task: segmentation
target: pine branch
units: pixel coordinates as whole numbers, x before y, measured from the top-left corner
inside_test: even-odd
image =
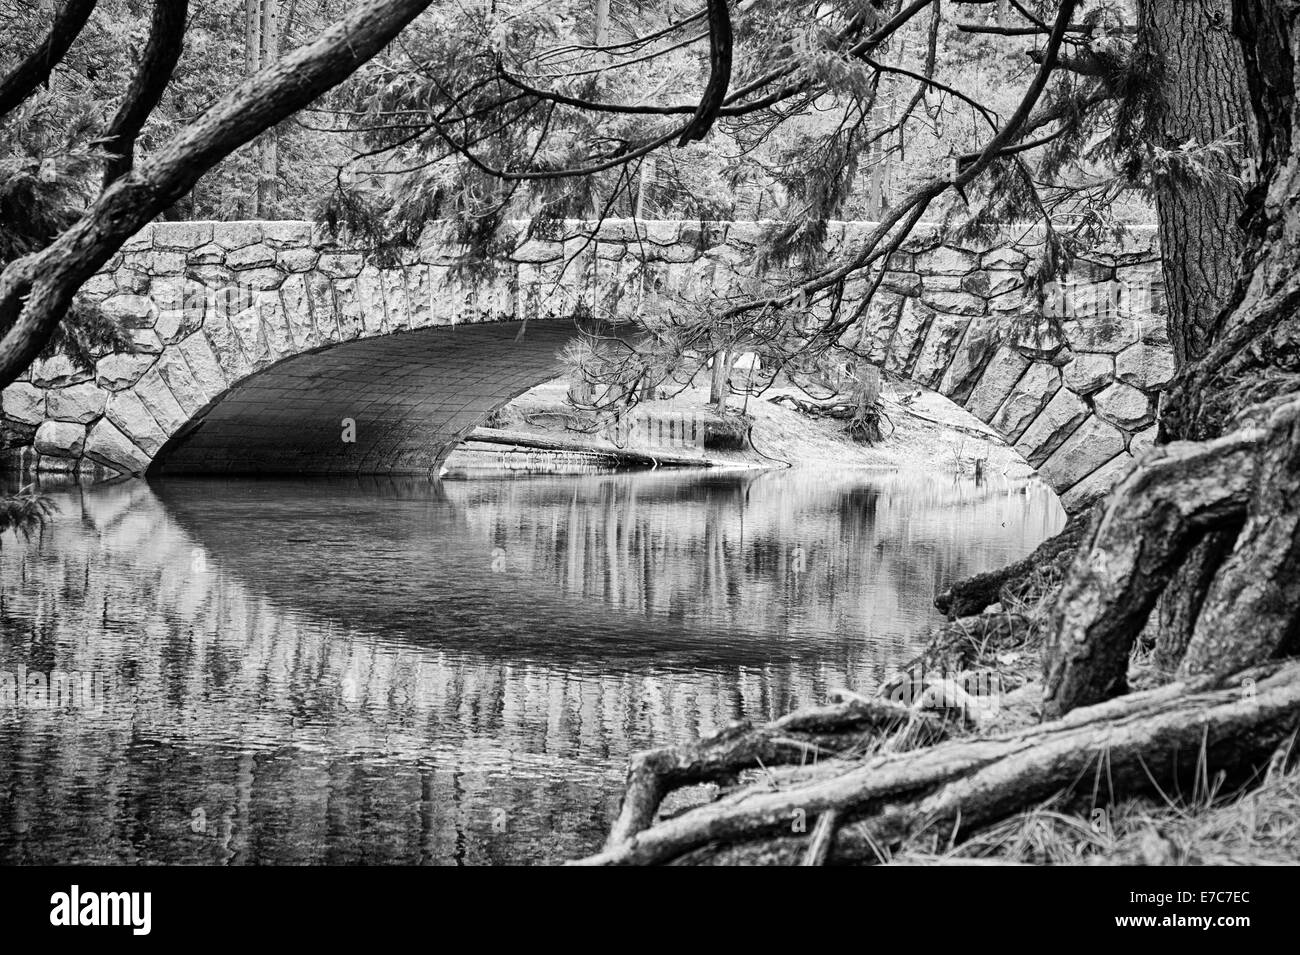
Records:
[[[24,101],[41,85],[47,82],[54,68],[62,61],[71,45],[81,33],[96,5],[97,0],[66,0],[56,16],[47,38],[39,47],[0,82],[0,118],[5,116]]]

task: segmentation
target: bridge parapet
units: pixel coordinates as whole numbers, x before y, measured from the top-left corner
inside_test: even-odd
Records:
[[[416,247],[384,262],[303,222],[156,222],[134,237],[82,291],[129,328],[135,352],[98,355],[94,369],[79,368],[65,355],[39,361],[2,395],[3,425],[11,444],[9,464],[55,471],[141,473],[183,427],[204,416],[234,388],[297,357],[318,353],[311,375],[294,378],[305,402],[330,374],[325,351],[365,339],[418,333],[426,344],[460,326],[589,315],[619,321],[636,320],[730,284],[753,291],[764,279],[751,273],[764,230],[776,224],[610,220],[591,235],[582,223],[568,223],[556,238],[519,238],[510,257],[468,279],[456,269],[464,254],[445,223],[432,224]],[[920,235],[894,256],[873,303],[842,339],[890,374],[938,390],[998,430],[1075,506],[1109,486],[1152,437],[1157,394],[1173,373],[1153,229],[1137,229],[1126,243],[1077,259],[1070,282],[1048,290],[1046,306],[1024,292],[1033,279],[1030,258],[1009,243],[967,247]],[[824,245],[829,253],[851,249],[874,227],[869,223],[830,223]],[[330,469],[393,470],[381,447],[349,464],[335,455]],[[857,309],[868,287],[862,279],[843,288],[841,309]],[[458,407],[448,441],[471,425],[478,405]],[[534,356],[538,381],[556,373],[553,350]],[[530,372],[518,367],[499,398],[507,401]],[[274,397],[293,409],[295,392],[279,389]],[[422,360],[438,362],[439,349],[424,347]],[[491,380],[479,380],[475,391],[492,391]],[[425,408],[451,413],[446,401]],[[371,386],[380,395],[388,385],[377,379]]]

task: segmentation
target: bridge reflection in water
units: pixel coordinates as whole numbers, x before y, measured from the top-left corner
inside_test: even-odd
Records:
[[[632,750],[690,738],[737,718],[766,719],[846,685],[866,691],[912,652],[933,614],[930,597],[943,582],[1021,556],[1064,519],[1050,491],[919,475],[667,473],[463,482],[225,482],[178,480],[57,491],[59,518],[39,538],[0,547],[0,673],[103,673],[108,687],[103,707],[50,707],[36,689],[0,702],[0,862],[502,863],[558,860],[594,849],[613,814],[625,759]]]

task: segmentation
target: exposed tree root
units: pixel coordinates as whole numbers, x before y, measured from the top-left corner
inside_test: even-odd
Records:
[[[997,570],[979,574],[953,584],[935,598],[935,606],[952,620],[978,614],[990,605],[999,602],[1005,594],[1014,593],[1029,578],[1036,575],[1063,576],[1087,530],[1091,512],[1085,511],[1072,516],[1060,533],[1039,545],[1029,556]]]
[[[1045,711],[1051,717],[1126,692],[1129,657],[1134,640],[1189,549],[1206,532],[1228,524],[1243,514],[1253,486],[1260,432],[1248,428],[1216,441],[1202,443],[1176,442],[1156,449],[1108,495],[1090,529],[1055,603],[1044,653]]]
[[[631,759],[620,814],[609,834],[607,845],[617,844],[650,826],[664,797],[674,789],[700,783],[732,780],[740,771],[792,764],[816,763],[823,758],[865,752],[889,735],[903,731],[904,738],[895,737],[892,746],[919,745],[939,740],[947,733],[942,718],[893,703],[854,696],[844,702],[801,710],[758,728],[747,722],[734,723],[715,735],[687,745],[655,749],[635,754]]]
[[[1198,443],[1176,442],[1156,449],[1107,497],[1056,600],[1044,650],[1044,711],[1049,717],[1126,692],[1130,650],[1156,604],[1176,574],[1192,574],[1209,582],[1180,674],[1229,672],[1267,660],[1296,628],[1300,610],[1300,399],[1289,395],[1249,409],[1240,416],[1241,427],[1220,439]],[[1220,563],[1188,569],[1188,559],[1209,563],[1215,554],[1200,552],[1197,546],[1209,534],[1234,529],[1246,518],[1230,554],[1219,548]]]
[[[1192,548],[1160,598],[1155,611],[1155,662],[1162,670],[1175,671],[1185,654],[1209,587],[1220,565],[1230,552],[1240,528],[1231,527],[1227,529],[1208,532]]]
[[[1246,784],[1263,772],[1278,747],[1300,725],[1300,660],[1250,670],[1230,679],[1207,677],[1168,685],[1075,710],[1057,721],[985,739],[950,740],[918,751],[880,754],[863,760],[821,762],[814,771],[772,777],[640,831],[625,826],[601,853],[582,861],[587,864],[744,863],[796,864],[802,861],[840,863],[881,861],[903,843],[929,836],[945,844],[960,842],[987,826],[1054,796],[1095,808],[1141,793],[1168,793],[1220,775],[1225,784]],[[820,827],[812,823],[833,812],[834,818]],[[693,761],[708,760],[698,751]]]
[[[1268,658],[1300,631],[1300,400],[1288,399],[1269,418],[1266,438],[1258,454],[1256,487],[1250,501],[1247,519],[1229,553],[1210,585],[1179,672],[1183,676],[1213,672],[1229,672]]]

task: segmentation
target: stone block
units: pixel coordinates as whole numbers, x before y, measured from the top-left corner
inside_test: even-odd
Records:
[[[980,316],[971,320],[960,344],[955,350],[938,388],[940,392],[955,402],[964,405],[979,380],[984,368],[998,346],[996,320],[985,316]]]
[[[1113,356],[1108,354],[1082,353],[1077,355],[1062,369],[1064,385],[1080,395],[1091,394],[1105,387],[1115,379],[1115,364]]]
[[[1033,362],[990,421],[990,425],[1010,444],[1015,444],[1027,428],[1061,387],[1061,375],[1058,369],[1044,362]]]
[[[171,348],[161,357],[155,368],[165,382],[187,420],[191,417],[207,403],[208,391],[194,377],[184,359],[177,348]]]
[[[332,278],[351,278],[358,275],[365,264],[363,256],[355,253],[331,252],[325,252],[320,255],[317,268],[321,273]]]
[[[303,248],[290,248],[277,251],[276,256],[276,263],[277,267],[288,273],[297,273],[306,272],[316,267],[320,254],[316,249],[309,247]]]
[[[1095,416],[1089,416],[1039,468],[1040,476],[1057,489],[1071,488],[1115,457],[1124,453],[1125,437],[1119,429]]]
[[[189,368],[194,379],[201,387],[205,402],[224,391],[228,387],[229,381],[225,370],[206,336],[201,333],[193,333],[176,346]]]
[[[920,384],[932,388],[937,387],[952,360],[962,336],[971,320],[965,316],[934,312],[926,333],[925,340],[917,356],[911,377]]]
[[[146,259],[146,269],[153,276],[173,275],[182,273],[186,266],[186,254],[182,252],[154,250],[149,253]]]
[[[119,294],[105,299],[99,306],[106,316],[125,328],[151,328],[157,316],[157,308],[149,297],[143,294]]]
[[[1114,382],[1094,397],[1094,406],[1098,414],[1106,420],[1122,429],[1132,431],[1151,423],[1155,417],[1155,408],[1149,397],[1141,391],[1123,382]]]
[[[202,331],[209,343],[229,382],[233,383],[253,372],[252,360],[245,350],[239,334],[225,315],[212,315],[205,323]],[[256,343],[258,330],[254,329],[252,334]]]
[[[264,223],[257,221],[238,221],[236,222],[219,222],[214,224],[213,242],[224,249],[233,250],[261,243],[264,235],[263,229]]]
[[[280,296],[290,333],[293,340],[300,350],[316,347],[321,341],[314,324],[305,276],[295,273],[287,279],[280,290]]]
[[[984,422],[990,422],[1012,392],[1030,365],[1030,361],[1008,345],[1000,345],[988,363],[965,405],[968,411]]]
[[[105,415],[122,433],[129,440],[151,458],[158,453],[168,438],[140,397],[132,390],[114,393],[107,403]]]
[[[210,243],[188,251],[186,258],[187,266],[221,265],[225,260],[226,250],[215,243]]]
[[[45,390],[23,382],[16,382],[6,387],[0,395],[0,407],[6,417],[25,424],[38,425],[45,421]]]
[[[306,274],[306,284],[313,323],[321,342],[336,342],[342,340],[337,315],[338,308],[334,296],[334,287],[328,278],[319,272],[311,272]]]
[[[263,269],[274,265],[276,260],[276,251],[266,244],[258,243],[233,250],[227,253],[225,263],[227,267],[237,271],[256,269]]]
[[[142,376],[134,391],[163,430],[170,435],[174,433],[191,417],[183,410],[156,367],[152,367]]]
[[[100,358],[96,363],[95,380],[99,387],[108,391],[117,391],[133,386],[156,361],[156,356],[149,354],[135,354],[113,353]]]
[[[1057,391],[1015,444],[1015,448],[1033,467],[1039,467],[1068,438],[1084,419],[1089,416],[1090,410],[1083,400],[1067,389],[1062,388]]]
[[[1175,358],[1170,348],[1138,342],[1119,353],[1115,359],[1116,377],[1130,385],[1146,391],[1162,388],[1172,380],[1176,372]]]
[[[998,247],[983,253],[980,257],[979,266],[985,269],[1007,269],[1021,271],[1028,262],[1028,256],[1020,250],[1010,247]]]
[[[90,431],[85,443],[84,453],[93,460],[126,473],[143,474],[150,462],[149,456],[122,433],[120,429],[105,417],[100,419]]]
[[[153,247],[158,249],[177,250],[185,252],[202,247],[212,241],[214,226],[212,222],[192,221],[176,221],[172,222],[158,222],[153,224]]]
[[[46,397],[46,415],[49,420],[87,424],[104,413],[107,394],[92,381],[75,385],[49,390]]]
[[[277,250],[284,250],[311,246],[314,238],[314,222],[298,220],[277,220],[262,223],[263,229],[262,242]]]
[[[1062,324],[1069,347],[1076,353],[1118,353],[1139,340],[1139,328],[1135,323],[1118,314],[1109,313],[1088,315],[1064,319]]]
[[[81,367],[67,356],[59,354],[46,359],[38,359],[30,368],[30,380],[33,385],[51,388],[58,388],[91,380],[94,376],[93,370]]]
[[[411,327],[411,318],[407,302],[405,275],[401,269],[394,268],[381,271],[380,275],[382,287],[386,330],[391,331],[404,330]]]
[[[987,304],[982,297],[965,292],[957,291],[948,292],[937,291],[922,293],[922,301],[928,307],[938,312],[970,316],[985,314]]]
[[[1079,481],[1061,495],[1062,507],[1070,514],[1075,514],[1089,507],[1111,490],[1118,482],[1128,475],[1134,464],[1134,459],[1131,455],[1121,453]]]
[[[1131,435],[1128,448],[1129,453],[1136,458],[1139,458],[1155,445],[1158,428],[1153,425]]]
[[[918,271],[924,274],[961,276],[973,271],[979,267],[980,257],[969,252],[944,246],[940,246],[932,251],[918,255]]]

